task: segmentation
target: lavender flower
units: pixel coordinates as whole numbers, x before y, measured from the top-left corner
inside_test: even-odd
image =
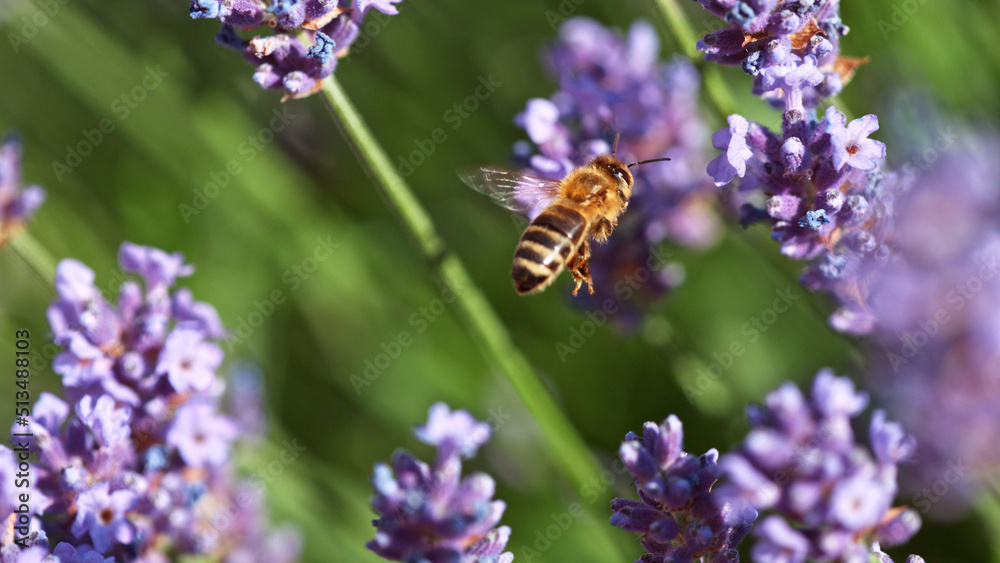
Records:
[[[781,136],[736,114],[729,117],[729,128],[721,130],[713,136],[714,147],[725,151],[709,164],[708,171],[719,187],[739,176],[741,180],[736,199],[744,202],[741,214],[745,222],[767,221],[772,229],[772,237],[779,243],[782,253],[791,258],[810,261],[801,281],[812,291],[826,291],[836,296],[841,306],[831,317],[831,324],[840,331],[858,334],[870,332],[875,325],[867,294],[870,277],[877,273],[875,266],[884,264],[891,251],[891,234],[894,197],[907,190],[909,175],[881,172],[876,162],[885,156],[885,144],[866,137],[877,128],[877,118],[872,114],[845,124],[844,115],[831,105],[821,121],[809,115],[800,107],[785,111]]]
[[[45,199],[45,191],[37,185],[21,186],[21,163],[22,147],[20,141],[15,137],[9,136],[0,145],[0,248],[20,231]]]
[[[114,542],[127,545],[132,542],[135,536],[135,528],[125,515],[136,508],[138,496],[132,491],[125,489],[109,492],[109,482],[102,482],[83,491],[78,495],[76,503],[78,510],[71,531],[77,538],[87,534],[98,552],[107,553]]]
[[[383,463],[376,464],[372,481],[375,489],[372,506],[380,515],[372,524],[378,529],[375,538],[367,543],[367,547],[383,558],[399,561],[412,561],[474,563],[509,563],[514,559],[511,552],[503,552],[510,534],[510,528],[504,526],[496,527],[505,509],[504,501],[492,500],[496,484],[489,475],[478,473],[461,478],[461,457],[470,458],[490,437],[490,425],[476,421],[468,411],[452,411],[442,402],[431,407],[426,425],[417,427],[416,434],[419,439],[438,448],[437,458],[431,467],[404,451],[394,453],[391,468]]]
[[[878,563],[893,563],[892,559],[887,554],[882,551],[877,541],[871,546],[872,553],[876,555]],[[906,563],[925,563],[924,559],[919,556],[911,554],[906,560]]]
[[[911,190],[897,200],[898,215],[895,224],[896,252],[871,285],[872,312],[879,319],[879,329],[872,335],[877,347],[872,350],[876,366],[874,383],[890,409],[918,438],[917,463],[905,469],[902,480],[917,510],[939,517],[956,517],[973,503],[982,487],[995,487],[1000,454],[994,446],[1000,438],[998,365],[1000,360],[1000,248],[1000,192],[997,181],[1000,168],[994,156],[1000,148],[1000,137],[995,132],[967,131],[929,167],[915,176]],[[944,478],[950,482],[946,494],[933,486]]]
[[[878,129],[877,117],[870,114],[847,123],[844,114],[831,105],[821,119],[814,113],[820,99],[837,94],[863,61],[838,55],[838,37],[848,32],[838,16],[839,4],[836,0],[809,1],[727,2],[700,0],[703,6],[732,25],[707,35],[698,43],[708,59],[723,64],[741,64],[746,72],[754,76],[754,91],[784,109],[780,135],[735,113],[728,118],[729,127],[713,134],[713,145],[724,152],[709,164],[707,171],[721,187],[737,177],[741,179],[735,202],[740,205],[740,223],[767,221],[785,256],[810,262],[801,280],[812,291],[827,291],[836,297],[841,307],[829,319],[836,330],[861,335],[875,329],[876,319],[871,313],[867,292],[876,265],[884,263],[891,251],[890,238],[893,198],[907,188],[908,176],[880,171],[879,164],[885,155],[885,144],[868,137]]]
[[[641,543],[647,552],[637,563],[688,561],[733,562],[739,560],[737,547],[749,531],[757,514],[754,509],[725,502],[712,489],[721,472],[717,462],[719,452],[713,448],[698,458],[682,451],[683,431],[680,420],[672,414],[662,423],[646,422],[642,438],[629,431],[618,453],[635,481],[641,501],[617,498],[612,501],[612,524],[625,530],[642,533]]]
[[[18,548],[17,560],[33,557],[37,548],[48,554],[48,538],[60,543],[53,554],[63,561],[165,561],[167,546],[172,554],[202,554],[242,561],[291,561],[298,555],[299,543],[294,531],[268,535],[260,514],[262,499],[233,476],[229,453],[242,430],[217,408],[225,386],[215,372],[223,357],[215,341],[224,334],[213,306],[194,301],[189,291],[173,289],[178,278],[194,272],[180,254],[124,243],[119,254],[122,271],[142,277],[144,284],[130,278],[122,284],[116,304],[109,303],[96,287],[94,273],[80,262],[65,259],[56,268],[57,299],[49,306],[48,315],[56,343],[64,347],[52,367],[62,378],[70,404],[49,393],[40,394],[29,419],[31,449],[38,454],[37,492],[32,492],[31,527],[41,535],[29,550]],[[0,518],[9,516],[14,508],[0,503]],[[0,474],[6,457],[0,449]]]
[[[707,34],[698,43],[698,49],[706,53],[706,60],[733,66],[740,65],[747,74],[754,77],[753,92],[780,105],[790,96],[798,97],[807,107],[814,108],[820,98],[836,95],[851,78],[859,65],[868,61],[839,55],[839,38],[850,31],[839,18],[839,0],[821,0],[805,2],[789,0],[772,0],[761,2],[699,0],[703,7],[728,23],[728,27]]]
[[[875,541],[890,546],[905,543],[920,527],[920,517],[914,510],[891,505],[897,490],[897,463],[912,454],[916,442],[896,423],[886,421],[884,411],[875,411],[870,426],[871,452],[856,443],[850,422],[868,405],[868,396],[855,390],[850,379],[837,377],[829,370],[823,370],[814,379],[811,399],[806,397],[790,382],[767,395],[763,406],[752,405],[746,412],[752,429],[736,452],[724,455],[719,462],[727,481],[717,490],[720,498],[737,506],[749,506],[767,514],[754,530],[757,541],[751,553],[756,562],[850,561],[866,561]]]
[[[284,90],[286,99],[305,97],[320,90],[321,80],[334,72],[338,59],[347,56],[350,46],[360,34],[360,26],[366,13],[373,9],[388,15],[398,14],[398,9],[394,6],[399,0],[254,0],[191,0],[190,17],[197,19],[207,18],[221,20],[222,26],[216,40],[219,44],[241,52],[246,60],[257,67],[253,80],[264,88]],[[254,30],[269,26],[276,32],[272,35],[258,35],[246,40],[236,30]]]
[[[673,158],[670,162],[652,163],[632,168],[635,181],[630,208],[606,245],[595,245],[591,265],[596,293],[586,301],[602,306],[610,298],[623,307],[636,295],[648,302],[683,282],[683,269],[654,247],[665,241],[698,248],[713,244],[718,235],[718,223],[711,209],[712,191],[704,176],[706,129],[697,101],[699,77],[695,67],[680,58],[665,64],[658,60],[659,44],[655,30],[647,22],[635,22],[624,37],[590,19],[575,16],[560,26],[557,42],[546,52],[551,72],[557,77],[559,89],[550,99],[531,99],[515,122],[525,130],[532,143],[524,141],[514,146],[515,159],[534,176],[559,179],[597,155],[611,152],[611,140],[620,133],[617,155],[628,162],[663,157]],[[636,302],[617,318],[629,325],[637,318],[641,309]]]

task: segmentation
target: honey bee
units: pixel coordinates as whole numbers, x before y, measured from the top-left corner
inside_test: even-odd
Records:
[[[507,209],[524,214],[543,207],[530,223],[522,235],[515,251],[511,272],[515,289],[521,296],[541,292],[554,282],[563,269],[569,269],[576,284],[571,294],[576,295],[583,283],[587,283],[589,294],[594,293],[589,264],[591,253],[590,241],[605,242],[618,224],[618,220],[629,204],[634,180],[629,168],[639,164],[668,160],[670,158],[658,158],[626,164],[616,156],[617,136],[612,153],[595,157],[587,164],[574,169],[561,180],[539,178],[501,169],[483,167],[459,176],[469,187],[490,197],[494,202]]]

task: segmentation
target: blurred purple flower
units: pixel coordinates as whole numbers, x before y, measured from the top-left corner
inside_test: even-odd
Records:
[[[641,501],[617,498],[612,501],[612,524],[624,530],[641,533],[641,542],[647,553],[640,561],[704,561],[721,562],[738,561],[737,547],[749,531],[757,514],[753,508],[725,503],[712,489],[721,472],[717,463],[718,453],[714,448],[698,458],[683,451],[683,429],[680,420],[671,414],[663,423],[646,422],[642,438],[629,431],[618,453],[634,479]]]
[[[22,168],[22,146],[19,140],[13,136],[9,136],[0,143],[0,247],[2,247],[19,232],[42,204],[46,196],[44,189],[36,185],[21,186]]]
[[[113,543],[128,544],[135,538],[135,527],[125,515],[136,507],[138,499],[134,492],[126,490],[109,491],[109,484],[105,482],[94,485],[81,492],[77,498],[76,504],[78,510],[72,528],[73,534],[78,537],[88,534],[96,550],[104,555],[109,551]]]
[[[872,546],[872,553],[876,555],[878,563],[893,563],[893,561],[889,555],[883,552],[877,541]],[[911,554],[907,558],[905,563],[925,563],[925,560],[921,556]]]
[[[891,412],[919,439],[914,463],[904,468],[902,482],[919,511],[941,518],[957,517],[974,503],[981,488],[995,486],[1000,453],[994,445],[1000,440],[1000,339],[1000,199],[1000,166],[995,157],[1000,148],[1000,135],[992,131],[963,131],[950,148],[915,176],[910,190],[896,200],[895,253],[871,280],[871,311],[879,321],[874,336],[875,384]],[[946,494],[931,489],[934,483],[954,474]]]
[[[887,422],[883,412],[875,412],[869,431],[873,455],[856,443],[850,421],[867,407],[868,396],[855,390],[850,379],[837,377],[829,369],[817,373],[809,399],[789,382],[767,395],[763,406],[752,405],[746,410],[751,430],[738,450],[723,456],[719,463],[726,478],[716,492],[724,502],[751,507],[768,515],[754,531],[757,540],[752,552],[755,561],[866,561],[873,541],[892,546],[906,542],[920,527],[920,518],[915,510],[891,506],[897,490],[897,464],[912,455],[916,444],[898,423]]]
[[[192,404],[188,403],[178,410],[174,423],[166,435],[166,444],[177,449],[180,456],[188,465],[198,468],[213,465],[221,465],[227,461],[231,444],[239,434],[239,430],[230,418],[217,413],[214,404]]]
[[[176,392],[184,392],[190,390],[207,391],[215,381],[215,371],[222,362],[223,352],[217,345],[204,341],[206,336],[201,330],[180,325],[166,338],[156,368],[157,372],[166,374],[169,381]]]
[[[511,530],[505,526],[496,527],[505,509],[504,501],[492,500],[495,484],[491,477],[480,472],[461,478],[461,457],[470,457],[489,439],[489,424],[477,422],[467,411],[452,411],[442,402],[431,407],[426,425],[416,427],[417,438],[440,448],[434,464],[429,466],[402,450],[394,454],[391,467],[383,463],[376,464],[372,481],[375,491],[371,505],[381,515],[372,523],[377,529],[375,538],[368,542],[367,547],[385,559],[400,561],[444,561],[460,563],[510,563],[513,559],[513,553],[503,552]]]
[[[670,156],[671,161],[640,165],[632,169],[635,181],[629,208],[606,245],[595,245],[590,262],[596,294],[579,298],[582,305],[602,308],[611,301],[620,325],[636,325],[644,306],[682,282],[683,268],[655,247],[667,241],[696,249],[710,246],[717,240],[719,225],[712,208],[713,192],[703,172],[707,157],[707,129],[697,102],[700,78],[694,66],[680,58],[666,64],[658,60],[659,42],[654,28],[646,22],[635,22],[624,36],[590,19],[574,16],[560,26],[557,39],[546,53],[551,73],[558,79],[558,91],[548,99],[530,99],[514,122],[525,130],[531,142],[523,141],[514,146],[515,159],[530,175],[559,179],[597,155],[610,153],[615,135],[620,135],[616,154],[627,163]]]
[[[115,563],[114,557],[105,557],[85,543],[77,547],[65,542],[57,544],[52,554],[59,558],[59,563]]]
[[[246,60],[257,67],[253,80],[264,88],[284,90],[286,99],[309,96],[320,89],[322,79],[332,74],[336,68],[338,59],[347,56],[351,45],[359,35],[364,16],[372,9],[388,15],[398,14],[397,0],[279,0],[191,0],[190,17],[197,19],[217,19],[223,23],[215,42],[240,52]],[[237,31],[255,30],[266,27],[274,28],[274,34],[257,35],[245,40]]]
[[[178,278],[194,272],[180,254],[124,243],[119,256],[123,272],[143,277],[144,283],[129,278],[122,283],[116,303],[110,304],[96,287],[94,272],[78,261],[64,260],[57,267],[55,284],[58,296],[47,311],[56,344],[64,347],[52,367],[62,377],[69,403],[50,393],[41,393],[28,420],[31,436],[27,439],[41,464],[32,470],[38,490],[31,492],[30,525],[40,535],[32,550],[18,550],[18,560],[33,556],[37,548],[48,554],[48,538],[60,543],[53,553],[63,561],[93,563],[108,560],[165,561],[168,556],[208,555],[234,561],[286,562],[296,559],[301,544],[293,530],[268,533],[260,497],[249,493],[233,474],[230,449],[243,430],[227,416],[218,413],[218,403],[225,384],[216,374],[223,352],[213,340],[225,334],[212,305],[194,301],[190,291],[173,289]],[[11,517],[14,507],[3,504],[8,491],[0,485],[0,519]],[[0,478],[7,468],[5,452],[0,448]],[[238,407],[251,408],[252,398],[244,397]]]

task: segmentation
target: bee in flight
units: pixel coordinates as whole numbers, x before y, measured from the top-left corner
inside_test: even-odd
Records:
[[[588,260],[591,255],[590,239],[604,243],[612,233],[629,202],[634,180],[629,168],[636,165],[670,159],[660,158],[641,161],[627,165],[615,155],[618,139],[617,135],[612,153],[595,157],[587,164],[573,170],[561,180],[533,177],[506,170],[483,167],[459,176],[469,187],[490,197],[500,206],[527,215],[531,209],[544,208],[530,223],[522,235],[515,252],[512,268],[512,274],[515,290],[522,295],[537,293],[547,288],[564,269],[569,269],[575,281],[574,297],[583,283],[587,283],[590,294],[594,293]]]

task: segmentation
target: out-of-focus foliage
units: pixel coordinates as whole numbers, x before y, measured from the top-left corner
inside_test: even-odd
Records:
[[[265,375],[272,440],[244,457],[243,467],[268,481],[274,520],[295,522],[305,533],[305,561],[378,562],[363,546],[374,534],[368,502],[372,467],[405,443],[432,403],[441,400],[494,422],[497,432],[470,467],[490,470],[508,507],[503,522],[513,530],[508,548],[523,562],[522,545],[538,550],[540,561],[595,561],[587,519],[608,527],[610,498],[631,495],[628,476],[609,470],[607,483],[575,491],[544,460],[544,444],[513,390],[476,349],[410,242],[377,194],[318,97],[281,104],[280,94],[262,90],[251,81],[252,67],[215,43],[216,25],[189,19],[184,1],[130,2],[6,0],[1,9],[0,130],[17,129],[24,143],[24,180],[45,186],[49,199],[30,223],[31,234],[57,258],[74,257],[94,267],[99,288],[117,285],[116,250],[123,239],[184,253],[198,270],[187,282],[199,299],[213,303],[235,337],[226,357],[259,363]],[[625,431],[675,412],[683,421],[690,451],[733,448],[746,430],[742,407],[786,379],[806,380],[823,365],[858,377],[863,371],[852,341],[825,326],[833,304],[798,285],[799,264],[782,258],[762,230],[731,228],[715,251],[701,254],[665,247],[686,268],[686,280],[633,335],[620,336],[607,324],[567,306],[566,280],[541,296],[520,299],[509,286],[510,259],[522,224],[463,186],[454,172],[469,166],[507,164],[509,146],[522,135],[512,121],[529,97],[548,97],[556,87],[539,65],[539,49],[554,36],[553,24],[562,9],[625,29],[638,16],[652,20],[662,34],[664,58],[678,48],[648,3],[404,1],[396,17],[372,17],[335,72],[394,161],[412,167],[407,179],[506,322],[516,343],[543,376],[577,429],[608,469]],[[884,116],[878,138],[887,142],[890,162],[913,122],[891,121],[898,91],[926,90],[944,113],[991,126],[1000,110],[1000,51],[991,22],[1000,20],[997,4],[966,1],[956,4],[910,2],[844,3],[841,14],[852,30],[840,46],[845,54],[871,57],[841,97],[852,113]],[[0,250],[0,358],[13,357],[15,329],[30,328],[37,370],[32,389],[56,389],[44,311],[55,292],[9,249]],[[984,561],[989,542],[978,521],[970,520],[944,525],[930,522],[905,549],[933,561]],[[737,69],[724,69],[744,116],[775,126],[777,115],[749,93],[748,79]],[[700,34],[713,28],[715,19],[691,3],[686,8]],[[641,553],[633,535],[611,529],[624,553]],[[12,403],[2,401],[0,421],[12,420]],[[477,98],[477,87],[491,81],[498,86]],[[584,516],[565,519],[576,502]],[[560,356],[557,343],[574,350]]]

